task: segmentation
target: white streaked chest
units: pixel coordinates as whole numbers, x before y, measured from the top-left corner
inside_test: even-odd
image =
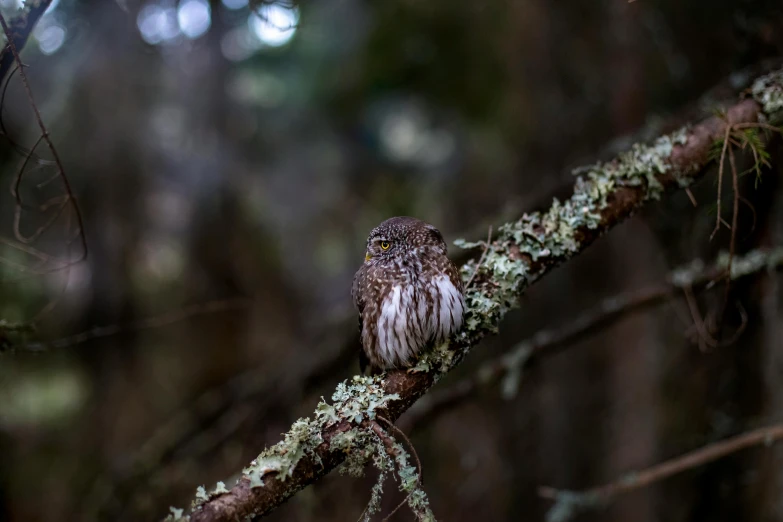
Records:
[[[402,285],[394,284],[382,303],[377,325],[378,339],[377,354],[386,366],[406,366],[426,344],[432,341],[442,342],[461,327],[464,313],[464,303],[462,294],[446,275],[439,275],[432,278]]]

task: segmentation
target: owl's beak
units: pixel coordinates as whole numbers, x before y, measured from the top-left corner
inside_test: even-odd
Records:
[[[365,261],[369,261],[372,257],[370,253],[368,252],[366,252],[365,257]]]

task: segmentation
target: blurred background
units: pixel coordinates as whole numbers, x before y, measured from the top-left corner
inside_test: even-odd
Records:
[[[413,215],[437,225],[448,239],[481,239],[494,226],[569,194],[573,167],[605,158],[638,140],[710,114],[783,53],[783,4],[778,0],[604,0],[599,2],[528,0],[325,0],[248,5],[247,0],[54,0],[22,52],[32,91],[82,211],[88,258],[82,262],[74,213],[45,207],[64,190],[44,143],[26,166],[19,147],[32,148],[40,132],[17,72],[10,81],[1,106],[4,140],[0,148],[0,319],[9,327],[0,340],[0,519],[18,521],[156,520],[190,502],[196,486],[229,479],[345,378],[357,373],[359,343],[349,289],[369,230],[390,215]],[[783,420],[783,285],[775,274],[763,274],[732,286],[730,302],[741,301],[749,320],[737,343],[702,351],[685,334],[691,324],[681,299],[628,317],[584,338],[526,372],[518,393],[504,396],[496,386],[417,423],[409,433],[423,463],[424,481],[434,512],[442,520],[544,520],[551,502],[537,496],[538,485],[581,490],[742,431]],[[697,257],[709,260],[729,243],[725,229],[709,242],[715,218],[715,175],[694,189],[696,208],[684,193],[674,194],[636,216],[529,290],[521,305],[441,386],[448,386],[542,328],[559,328],[601,298],[663,281],[668,271]],[[747,450],[617,499],[608,509],[582,515],[580,521],[783,521],[783,449],[774,446]],[[737,252],[783,244],[783,157],[779,138],[768,145],[772,164],[759,183],[742,177],[742,192],[755,209],[741,211]],[[369,467],[365,480],[331,474],[275,511],[270,520],[355,520],[365,507],[376,474]],[[718,289],[698,296],[704,314],[718,307],[724,293]],[[389,513],[402,497],[388,481],[383,512]],[[0,0],[5,18],[14,18],[22,0]],[[13,186],[32,207],[16,214]],[[455,260],[477,254],[450,248]],[[392,519],[411,520],[404,508]]]

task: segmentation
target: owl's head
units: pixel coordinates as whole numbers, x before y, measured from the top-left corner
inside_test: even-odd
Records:
[[[433,226],[418,219],[410,217],[403,216],[388,219],[373,229],[370,234],[367,241],[366,261],[377,261],[400,258],[413,255],[446,255],[447,247],[439,230]]]

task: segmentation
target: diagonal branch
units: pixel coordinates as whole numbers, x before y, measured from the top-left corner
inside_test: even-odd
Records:
[[[394,421],[415,402],[447,372],[454,368],[482,338],[496,331],[499,323],[508,311],[518,305],[520,296],[525,289],[561,263],[580,253],[601,235],[631,215],[644,204],[658,199],[667,191],[688,186],[699,179],[710,162],[709,151],[714,141],[722,136],[727,124],[744,123],[777,118],[783,110],[783,70],[756,80],[753,90],[754,98],[741,101],[727,110],[723,118],[713,117],[698,124],[658,138],[652,145],[638,145],[610,162],[581,169],[571,197],[562,203],[556,200],[546,213],[533,213],[500,227],[497,238],[489,245],[484,261],[477,271],[475,261],[462,266],[462,275],[465,280],[476,270],[472,287],[466,291],[467,312],[464,329],[445,344],[424,355],[415,372],[395,371],[375,377],[357,377],[338,384],[331,403],[319,402],[313,418],[297,420],[281,442],[263,451],[243,472],[236,484],[228,491],[221,487],[207,494],[203,488],[188,517],[183,517],[183,510],[173,509],[168,520],[225,521],[250,518],[268,513],[303,488],[330,472],[348,457],[361,452],[361,423],[377,414]]]
[[[698,260],[670,272],[665,281],[656,285],[625,292],[605,299],[559,328],[540,330],[528,339],[517,344],[507,352],[482,364],[472,375],[450,386],[431,393],[415,404],[404,418],[402,428],[408,430],[414,429],[426,421],[431,421],[439,415],[479,392],[481,388],[500,382],[504,395],[514,395],[518,388],[522,374],[542,358],[554,355],[585,335],[591,333],[635,312],[668,301],[683,292],[703,288],[718,279],[725,276],[728,268],[729,256],[726,252],[719,256],[715,263],[709,266]],[[731,267],[730,280],[736,280],[774,268],[783,268],[783,246],[772,250],[756,250],[734,259]]]
[[[646,469],[631,473],[613,482],[583,491],[558,490],[550,487],[539,487],[540,496],[557,501],[547,514],[547,520],[565,522],[581,511],[606,505],[617,496],[645,487],[683,472],[709,463],[748,447],[771,444],[783,438],[783,424],[776,424],[747,432],[706,446],[663,462]]]

